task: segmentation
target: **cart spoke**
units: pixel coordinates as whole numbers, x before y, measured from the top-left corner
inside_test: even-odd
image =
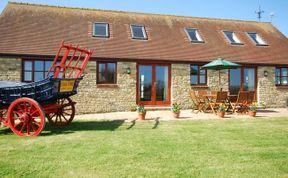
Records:
[[[63,113],[61,114],[62,116],[66,121],[67,123],[68,121],[68,120],[64,115]]]
[[[52,116],[49,116],[51,119],[57,114],[55,113],[54,112]]]
[[[26,124],[27,126],[27,134],[30,135],[30,124]]]
[[[63,114],[65,114],[69,116],[72,114],[70,113],[68,113],[64,111]]]
[[[21,132],[22,133],[26,125],[26,123],[23,123],[23,124],[19,132]]]
[[[35,127],[35,125],[32,121],[31,126],[33,130],[33,132],[36,132],[37,130]]]

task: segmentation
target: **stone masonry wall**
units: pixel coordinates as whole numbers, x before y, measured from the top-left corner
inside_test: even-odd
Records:
[[[3,80],[15,81],[20,82],[21,80],[21,59],[9,58],[0,58],[0,81]]]
[[[189,93],[191,89],[190,82],[190,65],[186,64],[172,64],[171,67],[171,103],[176,102],[180,103],[182,108],[182,109],[186,109],[191,108],[192,104]]]
[[[129,110],[131,106],[136,104],[136,63],[130,62],[117,62],[117,85],[109,86],[104,86],[100,87],[100,85],[96,85],[96,61],[90,61],[85,71],[85,75],[84,79],[80,83],[78,90],[78,94],[72,97],[77,102],[76,106],[77,110],[77,114],[84,113],[107,112],[121,111],[125,111]],[[131,74],[125,74],[127,67],[130,67],[131,71]]]
[[[258,101],[263,101],[266,103],[267,107],[287,107],[288,93],[288,88],[284,88],[278,87],[275,86],[275,67],[265,66],[267,67],[262,66],[264,67],[258,67],[258,73],[257,71],[258,79],[258,84],[257,93]],[[264,75],[264,71],[268,71],[268,75],[266,78]]]

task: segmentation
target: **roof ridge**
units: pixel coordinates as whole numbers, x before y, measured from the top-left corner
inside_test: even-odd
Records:
[[[166,17],[186,18],[190,18],[208,20],[218,20],[229,21],[240,22],[259,23],[266,23],[271,24],[271,22],[261,22],[250,20],[232,19],[219,18],[205,17],[186,16],[182,15],[164,14],[151,13],[139,12],[128,11],[116,10],[103,9],[91,8],[75,7],[61,6],[45,4],[29,3],[12,1],[8,1],[8,4],[24,5],[31,6],[36,6],[47,7],[56,8],[75,9],[85,10],[92,11],[101,11],[105,12],[124,13],[130,13],[142,15],[154,15]]]

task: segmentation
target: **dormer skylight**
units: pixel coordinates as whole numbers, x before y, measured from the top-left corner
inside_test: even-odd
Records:
[[[263,46],[267,46],[267,43],[262,39],[258,33],[252,32],[247,32],[247,33],[253,42],[257,43],[255,44],[261,46],[262,45]]]
[[[109,27],[108,23],[102,22],[95,22],[93,26],[93,36],[96,37],[104,37],[108,38],[109,36]]]
[[[236,35],[233,31],[223,31],[223,33],[224,33],[226,37],[229,41],[231,44],[242,45],[243,44]]]
[[[146,40],[147,38],[147,36],[144,25],[138,25],[132,24],[134,25],[130,25],[131,33],[133,39],[139,39]]]
[[[204,42],[197,29],[193,28],[185,28],[186,33],[190,41],[196,43],[204,43]]]

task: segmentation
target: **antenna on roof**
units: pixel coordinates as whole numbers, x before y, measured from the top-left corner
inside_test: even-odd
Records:
[[[270,22],[272,23],[274,16],[275,18],[275,14],[276,13],[272,12],[269,14],[270,18]]]
[[[262,15],[264,12],[261,8],[260,4],[260,0],[258,0],[258,4],[259,8],[257,12],[256,10],[255,12],[257,15],[258,21],[261,22]]]
[[[256,15],[257,13],[257,17],[259,21],[260,22],[261,22],[262,14],[263,13],[265,12],[262,10],[261,11],[261,7],[259,4],[259,8],[258,11],[255,11]]]

